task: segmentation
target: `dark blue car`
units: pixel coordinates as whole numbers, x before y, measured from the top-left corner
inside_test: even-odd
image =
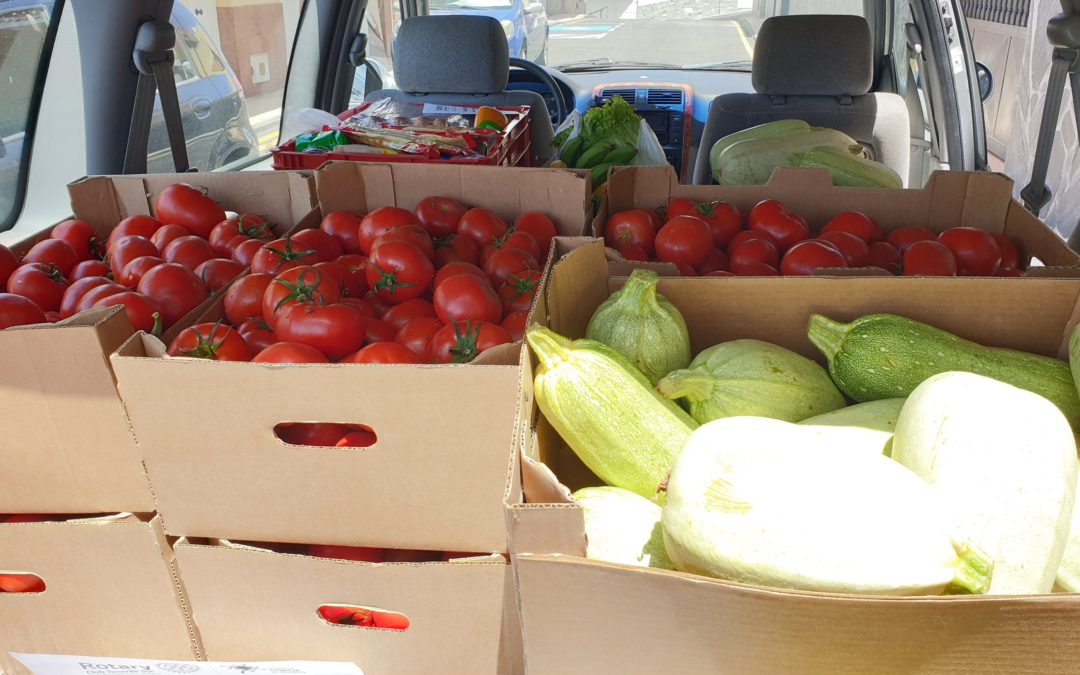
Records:
[[[530,60],[540,64],[546,63],[548,39],[548,21],[544,4],[535,0],[430,0],[429,7],[430,14],[485,15],[499,20],[506,34],[511,56]]]

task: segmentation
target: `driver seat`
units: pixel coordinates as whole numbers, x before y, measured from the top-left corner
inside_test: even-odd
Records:
[[[447,16],[412,16],[401,23],[393,45],[394,78],[400,89],[385,89],[372,92],[364,98],[369,102],[389,97],[402,103],[470,104],[493,106],[530,106],[529,124],[532,166],[543,166],[551,154],[554,131],[549,111],[543,96],[533,91],[505,91],[509,73],[509,51],[506,37],[499,20],[484,16]]]

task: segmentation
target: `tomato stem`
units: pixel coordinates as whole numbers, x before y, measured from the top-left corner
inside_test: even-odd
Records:
[[[393,270],[388,272],[381,269],[374,263],[369,260],[369,266],[379,274],[380,278],[374,286],[375,290],[387,290],[388,293],[393,294],[399,288],[406,288],[414,286],[415,284],[398,280]]]

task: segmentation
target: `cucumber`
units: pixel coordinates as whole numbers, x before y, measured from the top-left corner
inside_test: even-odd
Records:
[[[618,165],[627,165],[637,154],[637,148],[630,146],[622,145],[615,148],[605,155],[603,159],[603,163]]]
[[[838,186],[903,189],[903,181],[897,173],[883,164],[829,147],[817,147],[808,152],[793,155],[792,165],[801,168],[824,168],[828,170],[834,184]]]
[[[591,185],[593,189],[595,189],[606,182],[609,170],[614,164],[605,162],[592,168],[591,175]]]
[[[593,145],[584,150],[573,167],[578,168],[592,168],[603,161],[603,158],[615,147],[613,143],[607,142],[601,142]]]
[[[829,129],[816,129],[801,134],[769,138],[745,140],[731,145],[721,153],[712,167],[714,177],[721,185],[763,185],[768,181],[774,169],[780,166],[792,166],[793,157],[822,146],[836,147],[840,152],[862,153],[862,148],[854,140],[841,132]]]
[[[925,380],[942,372],[959,371],[980,374],[1041,395],[1057,405],[1075,430],[1080,430],[1080,399],[1068,364],[1060,360],[1010,349],[986,347],[925,324],[899,316],[887,314],[864,315],[847,325],[814,313],[809,320],[808,337],[827,359],[829,372],[839,389],[849,397],[859,402],[890,398],[906,397]]]
[[[759,125],[727,135],[715,142],[710,151],[710,165],[716,175],[717,158],[729,147],[741,141],[767,138],[793,136],[798,134],[810,132],[812,128],[804,120],[789,119],[771,122]]]
[[[584,147],[584,137],[580,135],[566,142],[562,148],[559,157],[568,167],[574,167],[581,154]]]

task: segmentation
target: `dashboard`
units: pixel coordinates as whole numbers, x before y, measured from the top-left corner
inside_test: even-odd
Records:
[[[546,69],[561,89],[557,94],[527,71],[512,69],[506,90],[532,90],[543,97],[554,115],[556,95],[561,96],[566,110],[577,110],[583,114],[589,107],[601,104],[615,95],[624,98],[655,132],[669,162],[674,167],[682,182],[690,182],[697,149],[712,100],[720,94],[752,91],[750,72],[670,70],[600,70],[567,74],[551,68]]]

